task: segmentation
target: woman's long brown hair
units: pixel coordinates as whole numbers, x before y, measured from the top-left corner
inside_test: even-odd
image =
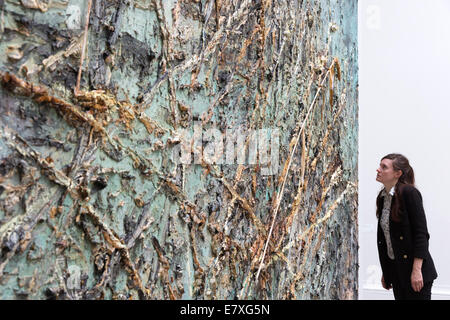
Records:
[[[401,221],[402,195],[403,187],[406,185],[410,185],[414,186],[415,183],[414,172],[407,158],[400,154],[392,153],[383,157],[381,160],[386,159],[392,160],[394,170],[401,170],[402,174],[398,180],[395,186],[395,192],[392,201],[392,207],[390,213],[392,220],[397,222]],[[377,197],[376,202],[376,208],[377,206],[376,215],[378,219],[381,215],[381,212],[383,208],[383,199],[381,196],[381,190]]]

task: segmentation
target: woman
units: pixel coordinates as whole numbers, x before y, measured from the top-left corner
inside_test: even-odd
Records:
[[[376,213],[378,220],[377,240],[379,257],[383,275],[381,281],[384,288],[388,290],[393,287],[395,300],[413,299],[418,300],[430,300],[432,284],[437,275],[433,261],[428,249],[429,236],[423,207],[421,193],[414,187],[414,173],[407,158],[400,154],[389,154],[382,158],[377,173],[376,180],[382,183],[384,187],[378,195],[376,202]]]

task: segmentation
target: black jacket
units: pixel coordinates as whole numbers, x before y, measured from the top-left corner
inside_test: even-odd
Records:
[[[415,257],[423,259],[422,270],[423,283],[436,279],[437,275],[433,261],[428,249],[429,241],[430,237],[427,228],[425,213],[423,208],[422,197],[419,191],[411,185],[403,185],[402,190],[401,221],[397,222],[393,221],[390,216],[389,222],[391,242],[395,258],[393,262],[401,283],[402,287],[411,286],[411,275],[413,263]],[[392,284],[392,275],[390,274],[388,264],[390,259],[387,254],[387,247],[385,237],[380,224],[381,213],[378,219],[377,238],[378,250],[380,262],[384,278],[386,284]],[[383,206],[384,199],[381,195],[377,202],[377,208],[381,208],[380,213]],[[398,196],[396,191],[391,202],[394,203],[394,198]]]

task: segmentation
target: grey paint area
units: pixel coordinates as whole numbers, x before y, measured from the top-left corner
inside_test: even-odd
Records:
[[[0,165],[0,298],[5,299],[357,299],[357,128],[357,1],[349,1],[105,1],[92,0],[87,22],[89,2],[62,1],[2,2],[1,66]],[[178,163],[176,154],[185,140],[208,149],[208,128],[223,133],[241,129],[244,133],[266,132],[271,139],[278,131],[277,170],[265,171],[259,155],[254,162],[217,163],[205,161],[205,153],[194,163]],[[239,149],[247,155],[264,140],[255,144],[248,133]],[[195,140],[196,127],[200,123],[203,138]],[[193,148],[193,159],[200,154]],[[76,80],[82,63],[81,78]]]

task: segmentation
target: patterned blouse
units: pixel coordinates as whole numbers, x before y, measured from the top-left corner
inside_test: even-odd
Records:
[[[382,191],[382,195],[384,198],[384,203],[382,211],[380,223],[386,240],[388,257],[393,260],[395,259],[391,241],[389,227],[389,220],[390,212],[392,197],[394,195],[395,187],[396,186],[392,187],[389,193],[388,194],[385,188]]]

